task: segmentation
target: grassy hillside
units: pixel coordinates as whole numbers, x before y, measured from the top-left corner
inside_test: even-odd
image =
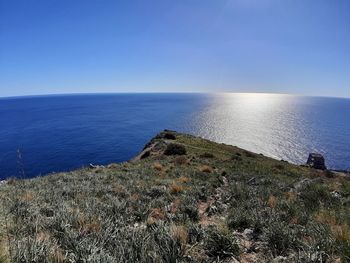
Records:
[[[165,131],[154,138],[139,156],[129,162],[101,167],[81,169],[72,172],[55,174],[29,180],[9,180],[0,185],[0,262],[350,262],[350,183],[345,176],[294,165],[262,156],[234,147],[175,132]]]

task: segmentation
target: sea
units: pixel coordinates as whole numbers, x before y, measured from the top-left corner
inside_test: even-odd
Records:
[[[28,178],[56,172],[68,171],[93,164],[102,165],[127,161],[139,153],[147,142],[159,132],[165,129],[169,129],[191,134],[222,143],[233,145],[278,159],[282,159],[297,164],[304,164],[310,152],[322,153],[325,157],[327,166],[332,169],[350,170],[350,99],[300,96],[276,94],[231,93],[211,94],[149,93],[145,94],[104,94],[62,95],[0,98],[0,180],[12,177]]]

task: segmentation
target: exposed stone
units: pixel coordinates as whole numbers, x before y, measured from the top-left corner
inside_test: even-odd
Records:
[[[275,258],[272,260],[272,263],[281,263],[288,262],[288,258],[287,257],[279,256]]]
[[[332,197],[337,198],[338,199],[342,197],[340,193],[339,192],[335,190],[336,191],[332,191],[331,193]]]
[[[207,209],[208,216],[211,216],[218,213],[218,208],[214,205],[210,205]]]
[[[1,182],[0,180],[0,186],[6,184],[8,182],[6,180],[2,180]]]
[[[98,166],[90,163],[89,166],[89,168],[94,169],[94,168],[98,168]]]
[[[323,178],[319,177],[318,178],[312,179],[304,179],[294,184],[294,188],[297,190],[299,190],[310,185],[314,183],[324,183]]]
[[[325,160],[323,156],[321,154],[315,153],[310,153],[307,161],[307,165],[308,165],[313,168],[322,170],[326,170],[327,169],[325,164]]]
[[[243,233],[243,237],[244,237],[249,240],[253,239],[254,233],[255,232],[251,229],[247,229],[249,228],[245,229]]]
[[[91,169],[104,168],[104,166],[102,165],[95,165],[91,163],[89,165],[90,170]]]

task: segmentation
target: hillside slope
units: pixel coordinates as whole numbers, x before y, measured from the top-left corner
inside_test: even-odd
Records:
[[[28,180],[9,180],[0,185],[0,262],[350,262],[350,182],[345,177],[329,172],[320,171],[275,160],[234,147],[171,131],[164,131],[150,141],[140,155],[125,163],[82,169],[66,173],[60,173]]]

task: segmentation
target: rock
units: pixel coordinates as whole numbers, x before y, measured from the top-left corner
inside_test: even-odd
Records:
[[[91,169],[104,168],[104,166],[102,165],[95,165],[91,163],[89,165],[90,170]]]
[[[335,190],[331,192],[331,196],[337,199],[341,198],[342,197],[340,193],[337,191]]]
[[[133,228],[145,229],[148,227],[143,223],[135,223],[133,226]]]
[[[294,188],[297,190],[299,190],[310,185],[314,183],[322,183],[325,181],[320,177],[313,179],[304,179],[294,184]]]
[[[321,154],[315,153],[310,153],[307,161],[307,165],[311,167],[316,169],[325,170],[327,169],[325,164],[325,160],[323,156]]]
[[[0,186],[3,185],[4,185],[8,182],[6,180],[2,180],[1,182],[0,180]]]
[[[94,168],[98,168],[98,166],[90,163],[89,166],[89,168],[94,169]]]
[[[214,205],[212,205],[208,207],[206,212],[208,213],[208,216],[211,216],[218,213],[218,208]]]
[[[288,262],[288,258],[287,257],[279,256],[275,258],[272,260],[272,263],[281,263]]]
[[[243,237],[244,237],[249,240],[253,239],[254,233],[255,232],[251,229],[247,228],[248,229],[245,229],[243,233]]]

